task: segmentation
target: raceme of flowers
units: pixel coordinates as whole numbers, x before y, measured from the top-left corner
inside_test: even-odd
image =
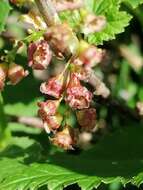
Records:
[[[29,65],[34,69],[40,69],[42,70],[47,69],[48,65],[51,64],[52,56],[63,57],[65,52],[70,52],[71,56],[65,65],[65,69],[58,75],[53,77],[42,83],[40,87],[40,91],[47,96],[47,101],[38,103],[39,109],[38,113],[42,120],[46,132],[50,134],[50,139],[52,143],[65,149],[72,149],[77,142],[78,134],[78,130],[68,125],[65,120],[66,120],[67,114],[62,115],[59,111],[60,104],[64,103],[69,106],[70,112],[75,112],[80,131],[81,130],[92,131],[96,124],[96,110],[90,107],[93,97],[93,93],[86,88],[82,83],[82,81],[87,82],[90,73],[89,71],[102,60],[103,56],[103,51],[100,49],[82,40],[80,41],[76,38],[74,34],[67,24],[63,23],[52,27],[50,32],[45,33],[43,39],[30,43],[28,49],[28,55]],[[75,41],[76,44],[75,49],[73,54],[73,48],[70,47],[71,41]]]
[[[94,67],[102,61],[104,54],[103,50],[89,44],[81,38],[77,37],[75,33],[67,23],[59,23],[52,26],[48,27],[39,13],[30,10],[28,14],[23,16],[21,20],[32,25],[32,29],[37,32],[41,30],[46,31],[39,38],[29,43],[27,52],[28,56],[28,66],[35,70],[46,70],[51,63],[54,57],[63,60],[64,70],[56,76],[54,76],[41,84],[40,90],[47,98],[47,100],[43,102],[38,102],[39,109],[38,113],[43,122],[43,125],[46,131],[50,136],[49,138],[52,143],[66,150],[74,148],[78,141],[78,136],[80,131],[92,131],[96,124],[96,109],[92,107],[93,95],[93,91],[90,91],[84,84],[88,82],[93,66]],[[4,89],[6,79],[8,79],[12,85],[16,84],[23,78],[28,75],[28,71],[25,71],[23,67],[11,61],[9,65],[3,61],[0,65],[0,92]],[[106,26],[106,19],[102,16],[97,16],[84,10],[84,16],[82,25],[80,28],[82,33],[86,35],[95,32],[101,31]],[[81,1],[53,1],[56,7],[60,11],[70,9],[68,10],[83,8]],[[69,124],[67,120],[73,113],[76,118],[76,127]],[[63,114],[60,112],[60,108],[63,103],[67,107]],[[11,2],[19,6],[27,1],[11,1]],[[65,65],[65,59],[67,63]]]

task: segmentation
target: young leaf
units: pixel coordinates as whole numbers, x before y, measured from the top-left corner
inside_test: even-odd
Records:
[[[98,2],[94,0],[91,1],[93,1],[92,6],[92,10],[90,6],[91,11],[93,12],[97,15],[103,15],[106,17],[107,23],[107,24],[104,30],[100,32],[93,34],[89,35],[88,38],[89,43],[96,44],[98,45],[103,44],[104,41],[108,41],[114,39],[115,39],[116,34],[118,34],[122,32],[124,32],[125,27],[128,26],[129,22],[130,21],[132,17],[128,14],[126,12],[120,11],[119,10],[121,1],[119,0],[108,0],[106,1],[102,0],[98,0]],[[84,1],[88,3],[88,0]]]
[[[4,29],[7,18],[10,10],[11,9],[9,4],[7,0],[0,0],[0,31],[1,33]]]
[[[13,190],[17,189],[24,190],[38,190],[41,186],[47,185],[49,190],[61,190],[65,187],[69,185],[77,183],[81,188],[83,190],[91,190],[95,187],[98,187],[102,182],[108,184],[115,182],[120,182],[124,185],[128,183],[131,183],[139,186],[143,181],[143,151],[141,151],[143,145],[142,136],[143,132],[143,128],[138,126],[125,128],[121,131],[108,136],[99,143],[92,149],[84,152],[79,155],[74,155],[63,153],[57,153],[48,156],[46,162],[37,163],[37,162],[27,165],[24,158],[23,162],[19,162],[16,158],[4,155],[1,156],[0,165],[1,170],[0,175],[0,189],[5,190]],[[27,156],[31,152],[27,152]],[[37,154],[39,151],[37,148]]]
[[[107,21],[107,25],[103,31],[93,34],[89,35],[88,38],[89,43],[93,44],[97,44],[98,45],[103,44],[103,41],[108,41],[114,39],[115,39],[116,35],[122,32],[124,32],[125,27],[128,26],[129,22],[130,21],[132,17],[130,15],[123,11],[119,11],[116,9],[111,9],[113,10],[106,13],[105,14]]]
[[[103,44],[104,41],[108,41],[114,39],[116,35],[122,32],[124,32],[125,27],[128,26],[129,22],[130,21],[132,17],[127,12],[121,11],[119,10],[121,2],[121,0],[101,0],[95,1],[97,0],[90,0],[92,1],[85,0],[85,4],[89,11],[92,12],[96,15],[103,15],[106,17],[107,23],[107,24],[104,30],[103,31],[92,34],[87,37],[89,43],[99,45]],[[66,20],[76,31],[80,23],[81,19],[80,14],[77,13],[77,11],[73,12],[65,12],[61,13],[61,19],[65,21]]]

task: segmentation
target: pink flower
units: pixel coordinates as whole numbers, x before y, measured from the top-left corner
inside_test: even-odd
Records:
[[[5,81],[7,76],[8,66],[7,67],[6,63],[0,63],[0,91],[2,91],[5,85]]]
[[[104,53],[103,50],[100,49],[94,46],[90,46],[86,49],[81,53],[80,53],[79,57],[76,58],[73,63],[77,65],[82,65],[86,68],[91,68],[95,66],[102,61]]]
[[[81,109],[88,108],[92,99],[92,93],[85,87],[81,86],[79,79],[73,74],[72,74],[67,88],[65,101],[74,109]]]
[[[106,23],[106,18],[103,16],[97,16],[93,14],[89,14],[85,17],[84,22],[84,24],[82,28],[82,32],[86,35],[90,35],[89,34],[102,31],[105,27],[107,22]]]
[[[52,57],[52,53],[48,44],[47,41],[43,40],[40,41],[31,43],[28,48],[28,65],[32,67],[33,69],[42,70],[47,69],[47,68],[51,61]]]
[[[54,77],[50,79],[46,82],[42,83],[40,87],[40,91],[44,94],[46,94],[52,96],[56,98],[60,98],[61,95],[63,91],[63,77],[59,75],[60,76]]]
[[[77,141],[75,132],[71,127],[67,126],[65,126],[65,128],[61,131],[56,133],[54,137],[55,138],[51,138],[51,142],[55,145],[66,150],[72,150],[74,145],[75,145],[76,141]]]
[[[57,111],[60,101],[54,100],[49,100],[45,102],[42,102],[38,103],[38,105],[40,108],[38,111],[38,113],[42,120],[44,124],[44,127],[47,133],[53,132],[60,127],[61,123],[63,118],[62,117],[58,112],[57,114]]]
[[[77,120],[79,124],[83,130],[89,131],[93,130],[96,124],[96,109],[92,108],[88,108],[90,109],[86,109],[80,110],[76,112]]]
[[[44,121],[43,119],[44,127],[47,133],[54,132],[58,129],[60,128],[63,118],[59,113],[55,113],[57,114],[51,116],[47,116],[47,117]]]
[[[60,54],[59,53],[59,52],[64,53],[68,51],[70,51],[72,53],[76,52],[79,42],[75,35],[74,34],[72,30],[68,25],[69,24],[64,23],[63,24],[59,24],[50,28],[51,30],[46,33],[45,36],[45,40],[47,40],[50,44],[55,52],[56,55]]]
[[[74,75],[76,77],[80,80],[81,80],[85,81],[89,78],[90,74],[89,70],[84,68],[83,66],[74,64],[71,64],[70,66],[71,68],[70,69],[71,71]]]
[[[56,114],[57,109],[59,105],[59,101],[55,100],[48,100],[45,102],[39,102],[38,105],[40,108],[38,112],[40,116],[42,119],[42,120],[46,120],[47,118],[47,116],[52,116]]]
[[[16,85],[18,83],[25,77],[28,75],[28,71],[25,71],[23,67],[14,63],[11,63],[9,66],[8,73],[8,77],[10,81],[10,82],[12,85]]]

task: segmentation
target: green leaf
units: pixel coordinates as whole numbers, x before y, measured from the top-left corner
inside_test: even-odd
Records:
[[[47,156],[47,161],[40,163],[32,163],[28,166],[24,159],[23,162],[19,162],[18,159],[11,158],[6,156],[1,156],[0,165],[1,170],[0,175],[0,189],[5,190],[14,190],[18,189],[23,190],[36,190],[40,187],[47,185],[49,190],[59,190],[69,185],[77,183],[81,188],[83,190],[91,190],[95,187],[98,187],[102,182],[108,184],[115,182],[120,182],[124,185],[130,182],[138,186],[143,182],[143,151],[141,151],[143,146],[142,135],[143,137],[143,128],[137,126],[135,127],[125,128],[122,131],[111,134],[107,136],[98,143],[95,147],[78,155],[74,155],[63,153],[56,153],[52,155]]]
[[[115,39],[117,33],[118,34],[124,32],[126,26],[128,26],[129,22],[130,21],[132,17],[130,15],[123,11],[118,11],[115,9],[111,11],[110,11],[105,14],[107,21],[107,25],[104,30],[95,34],[92,34],[88,36],[88,39],[89,43],[93,44],[97,44],[98,45],[103,44],[104,41],[108,41],[114,39]]]
[[[106,17],[107,23],[107,24],[104,30],[100,32],[93,34],[89,35],[88,38],[89,43],[98,45],[103,44],[104,41],[108,41],[114,39],[115,39],[116,35],[120,33],[124,32],[126,26],[128,26],[129,22],[130,21],[132,17],[127,13],[123,11],[119,11],[121,1],[119,0],[106,0],[108,1],[102,0],[98,0],[98,2],[94,0],[91,1],[93,1],[92,6],[92,12],[93,12],[97,15],[103,15]],[[86,0],[86,1],[88,5],[88,0]],[[90,8],[91,10],[91,7]]]
[[[30,127],[31,126],[26,126],[26,125],[14,122],[9,122],[8,125],[9,130],[12,132],[19,132],[27,134],[40,134],[42,129],[38,128]]]
[[[105,14],[105,12],[107,12],[113,8],[119,9],[120,4],[120,0],[105,0],[107,1],[103,0],[91,0],[90,2],[87,0],[85,0],[85,4],[88,9],[88,10],[93,12],[97,15]]]
[[[133,7],[131,8],[136,8],[141,4],[143,4],[143,0],[123,0],[123,2],[125,2],[129,4],[131,6]]]
[[[119,10],[121,2],[121,0],[94,0],[88,1],[90,0],[85,0],[85,4],[88,10],[91,12],[95,13],[95,15],[103,15],[106,17],[107,23],[107,24],[104,30],[103,31],[92,34],[87,37],[89,43],[99,45],[103,44],[104,41],[108,41],[114,39],[115,39],[116,35],[122,33],[128,25],[130,20],[133,17],[126,12],[122,11]],[[65,12],[61,13],[61,19],[65,21],[66,20],[75,30],[76,31],[79,27],[80,29],[81,16],[78,11],[72,12],[68,11],[70,12]]]
[[[5,113],[9,115],[20,116],[33,116],[37,115],[38,108],[37,103],[37,102],[41,100],[39,97],[39,99],[37,98],[38,99],[35,98],[34,100],[26,104],[25,104],[22,102],[18,102],[13,104],[9,104],[9,103],[5,105]]]
[[[9,4],[7,0],[0,0],[0,31],[1,33],[4,29],[6,22],[10,9],[11,9]]]

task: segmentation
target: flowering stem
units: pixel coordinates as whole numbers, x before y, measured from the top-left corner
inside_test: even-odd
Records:
[[[54,6],[51,0],[35,0],[36,3],[39,10],[45,21],[48,27],[49,26],[54,25],[60,23],[60,19]]]

